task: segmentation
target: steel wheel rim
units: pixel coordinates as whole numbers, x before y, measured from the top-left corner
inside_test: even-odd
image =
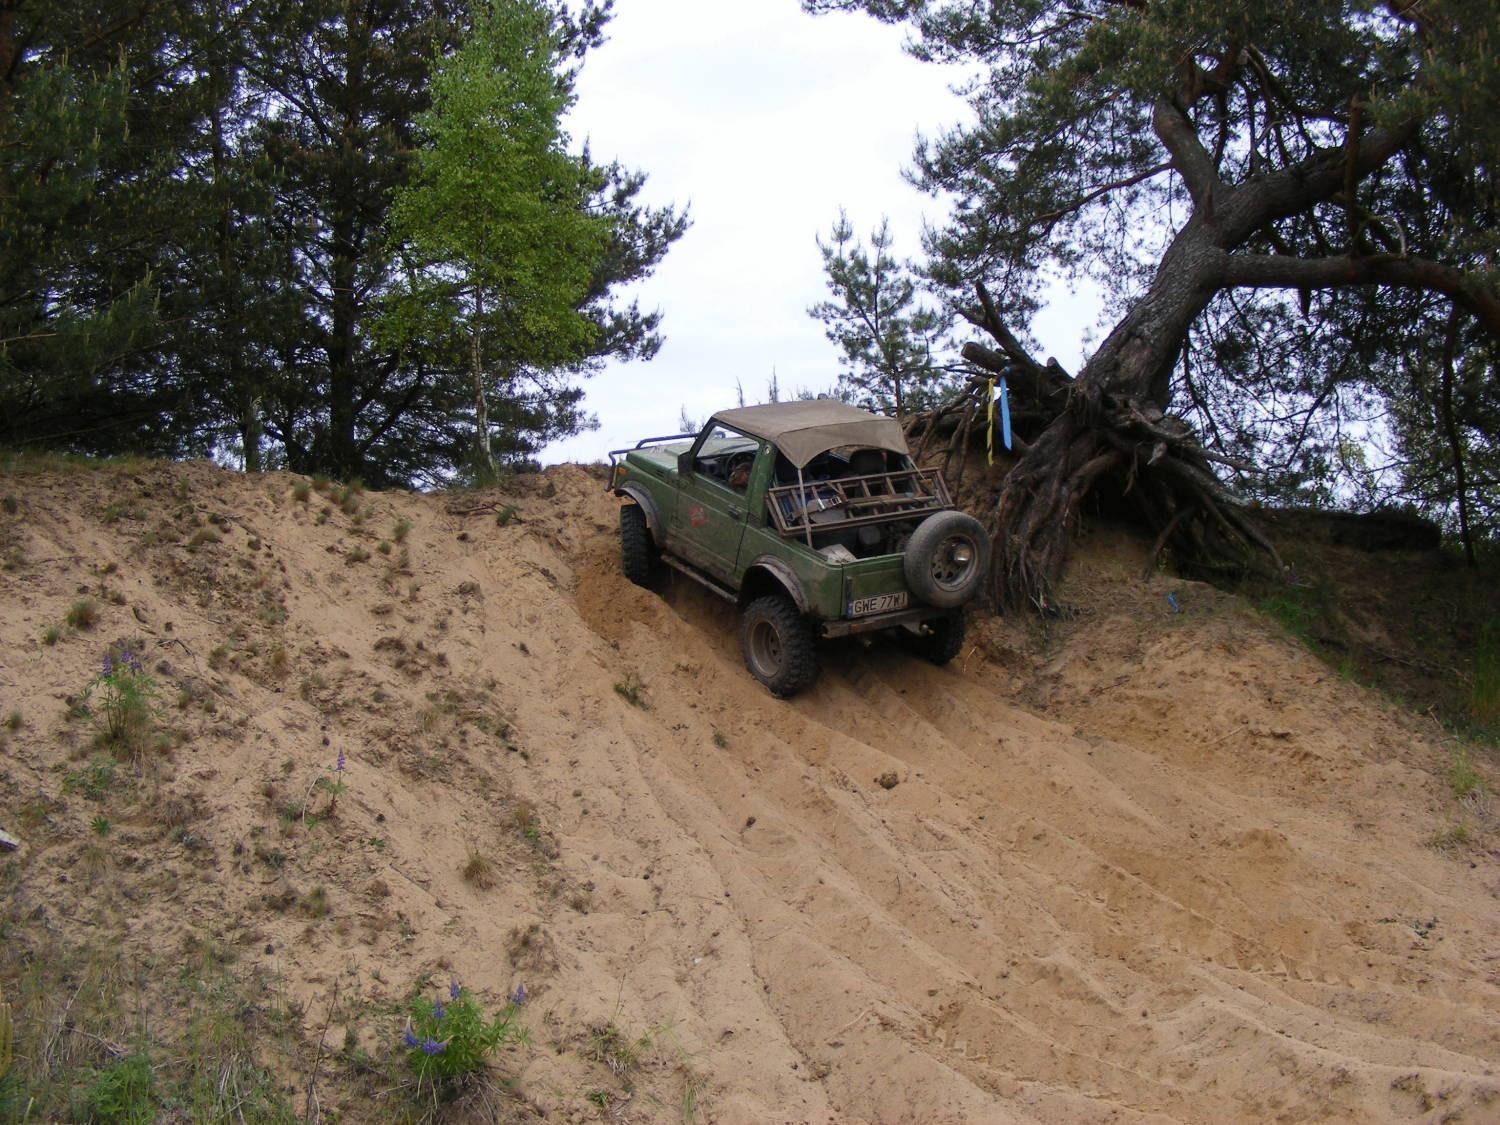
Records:
[[[946,590],[956,590],[966,584],[977,562],[978,554],[977,547],[967,535],[956,534],[943,539],[933,553],[930,570],[934,583]]]
[[[760,619],[753,624],[750,636],[750,644],[751,656],[758,669],[767,675],[775,675],[781,667],[783,651],[780,635],[773,623]]]

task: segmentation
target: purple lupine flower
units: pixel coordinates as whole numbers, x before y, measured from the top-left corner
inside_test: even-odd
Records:
[[[512,995],[512,1002],[518,1006],[524,1004],[527,996],[526,990],[523,983],[518,983]]]
[[[429,1038],[424,1038],[420,1044],[421,1049],[427,1056],[435,1056],[441,1053],[447,1047],[447,1041],[439,1042]]]
[[[107,652],[102,659],[102,675],[107,676],[113,672],[113,663],[110,655]]]
[[[450,982],[449,993],[451,1001],[459,1001],[462,990],[460,985],[456,980]]]
[[[340,750],[337,758],[336,767],[335,766],[336,772],[342,772],[345,770],[346,758],[344,752]]]
[[[413,1032],[410,1022],[408,1022],[404,1030],[402,1038],[403,1045],[409,1048],[414,1048],[418,1046],[420,1042]]]
[[[441,1000],[439,999],[433,1003],[432,1014],[434,1020],[442,1021],[446,1013],[446,1009]]]

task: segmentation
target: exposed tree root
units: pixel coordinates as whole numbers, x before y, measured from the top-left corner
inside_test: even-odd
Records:
[[[971,437],[983,429],[990,374],[1006,376],[1011,393],[1014,446],[1019,454],[1003,484],[990,521],[994,537],[994,591],[998,605],[1029,605],[1045,613],[1055,607],[1054,589],[1065,565],[1068,545],[1085,500],[1104,480],[1112,480],[1153,536],[1152,563],[1167,549],[1183,569],[1205,573],[1283,572],[1280,556],[1248,514],[1249,503],[1215,475],[1214,464],[1252,472],[1253,467],[1203,447],[1191,427],[1140,396],[1102,390],[1072,378],[1053,362],[1038,364],[1001,322],[987,293],[979,286],[979,308],[966,316],[995,337],[999,351],[974,342],[963,348],[964,357],[984,371],[938,408],[912,418],[907,428],[920,459],[940,434],[948,437],[943,470],[961,475]]]

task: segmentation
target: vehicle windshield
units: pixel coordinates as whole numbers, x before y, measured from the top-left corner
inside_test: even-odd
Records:
[[[756,449],[758,444],[756,439],[721,428],[716,426],[704,440],[698,454],[700,458],[714,457],[733,452]]]

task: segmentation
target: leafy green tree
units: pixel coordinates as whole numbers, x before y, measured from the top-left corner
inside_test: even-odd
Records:
[[[421,143],[412,180],[395,194],[391,228],[403,258],[405,283],[388,298],[384,328],[401,349],[419,345],[450,357],[449,366],[467,368],[476,433],[475,468],[491,480],[498,472],[491,441],[490,401],[505,388],[506,375],[518,368],[565,366],[588,349],[598,329],[581,307],[610,235],[608,219],[587,209],[594,174],[584,160],[568,152],[561,119],[573,100],[564,45],[551,11],[540,3],[517,0],[481,7],[460,49],[437,63],[431,80],[432,108],[418,119]]]
[[[682,215],[636,202],[645,177],[613,165],[563,159],[561,134],[546,140],[542,126],[571,101],[574,67],[600,39],[609,7],[520,4],[477,8],[386,0],[353,8],[330,0],[267,0],[266,18],[255,31],[251,84],[279,112],[261,116],[249,138],[253,158],[276,171],[268,229],[286,246],[293,271],[286,284],[302,309],[296,331],[282,334],[277,379],[265,397],[264,428],[294,469],[360,477],[372,484],[442,481],[472,460],[476,425],[493,436],[482,452],[523,461],[541,442],[587,424],[573,376],[589,373],[606,355],[649,357],[659,345],[659,316],[615,301],[617,288],[650,272],[686,226]],[[491,185],[462,165],[467,153],[504,178]],[[483,372],[483,424],[476,420],[475,367]],[[559,310],[561,291],[573,291],[575,316]],[[542,175],[547,188],[522,190],[527,174]],[[538,282],[553,287],[544,299],[527,288]],[[547,214],[548,230],[525,229]],[[525,260],[507,261],[506,255],[525,247]]]
[[[924,301],[910,263],[893,257],[889,223],[885,218],[871,234],[868,249],[856,239],[847,215],[841,212],[826,241],[817,239],[831,299],[813,305],[808,313],[824,325],[826,335],[841,351],[840,397],[864,408],[900,416],[932,406],[945,385],[948,370],[933,354],[943,348],[953,315]]]
[[[928,239],[931,273],[998,347],[967,346],[964,355],[985,366],[1007,365],[1024,413],[1035,416],[996,506],[997,575],[1002,596],[1046,606],[1080,507],[1100,482],[1110,479],[1182,560],[1209,571],[1276,555],[1245,511],[1245,499],[1215,475],[1276,450],[1289,431],[1247,410],[1274,392],[1298,409],[1324,391],[1328,361],[1351,351],[1375,361],[1363,374],[1350,364],[1348,384],[1375,396],[1398,395],[1413,376],[1405,345],[1411,299],[1426,298],[1457,310],[1463,341],[1500,339],[1494,165],[1500,150],[1500,121],[1489,109],[1500,94],[1493,5],[1483,0],[1422,4],[1404,0],[1250,0],[1230,6],[1201,0],[1024,0],[979,6],[963,0],[809,0],[809,9],[863,9],[880,19],[910,23],[917,55],[978,68],[970,97],[975,119],[918,147],[915,177],[955,201],[951,220]],[[1026,346],[1024,321],[1042,276],[1092,276],[1103,285],[1119,318],[1075,378],[1035,362]],[[1422,331],[1427,372],[1443,334]]]

